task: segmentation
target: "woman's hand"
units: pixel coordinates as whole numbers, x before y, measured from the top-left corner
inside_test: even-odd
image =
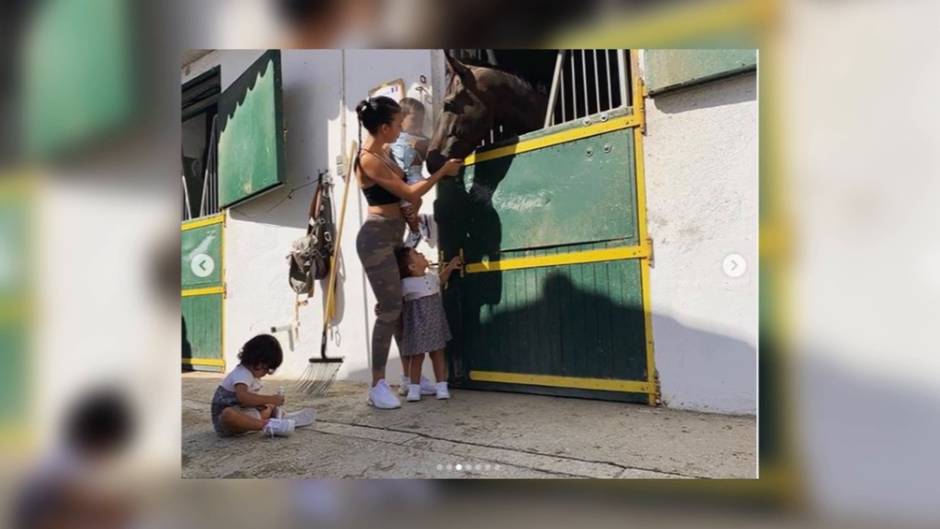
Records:
[[[463,160],[461,159],[452,158],[447,161],[442,167],[441,172],[444,176],[453,176],[457,175],[461,167],[463,167]]]
[[[268,405],[278,406],[282,406],[284,404],[285,400],[285,399],[283,395],[274,395],[272,396],[271,397],[271,404]]]

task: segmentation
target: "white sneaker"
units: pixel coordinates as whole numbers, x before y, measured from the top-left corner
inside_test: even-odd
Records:
[[[410,402],[416,402],[421,400],[421,394],[420,385],[416,384],[410,384],[408,387],[408,391],[406,400]]]
[[[448,384],[445,380],[444,382],[439,382],[435,384],[436,394],[436,398],[439,400],[445,400],[450,398],[450,394],[448,388]]]
[[[262,434],[272,437],[276,436],[285,437],[289,436],[295,430],[295,421],[290,419],[269,419],[262,430]]]
[[[409,377],[403,375],[401,377],[401,381],[399,386],[398,393],[401,396],[406,396],[408,393],[408,387],[411,383]]]
[[[392,409],[399,408],[401,405],[399,400],[389,386],[385,379],[381,379],[376,385],[369,389],[368,396],[368,403],[373,406],[380,409]]]
[[[420,380],[420,387],[421,395],[436,395],[436,385],[426,378],[427,377],[422,376]]]
[[[297,411],[283,414],[283,418],[289,420],[293,420],[295,424],[295,428],[303,427],[311,425],[315,422],[316,416],[316,411],[312,408],[305,408]]]

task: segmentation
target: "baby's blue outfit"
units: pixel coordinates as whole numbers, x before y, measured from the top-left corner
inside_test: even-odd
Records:
[[[407,184],[413,184],[423,180],[422,169],[422,164],[415,164],[415,160],[419,159],[419,155],[414,146],[416,142],[425,138],[405,132],[401,132],[398,139],[391,145],[390,149],[396,163],[402,168],[405,173]]]
[[[421,158],[415,146],[418,141],[426,138],[402,131],[398,138],[389,148],[395,161],[403,170],[405,174],[405,180],[407,184],[414,184],[423,180],[422,169],[423,163],[415,163],[416,161],[420,162]],[[422,238],[421,230],[413,232],[409,230],[409,234],[406,238],[404,245],[410,247],[415,247]],[[427,224],[427,215],[420,214],[418,219]],[[404,207],[412,206],[409,202],[402,200],[400,205]],[[426,235],[431,228],[426,228]]]

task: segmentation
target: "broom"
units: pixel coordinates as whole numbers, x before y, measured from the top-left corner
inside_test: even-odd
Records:
[[[309,357],[309,364],[302,376],[298,389],[310,395],[322,395],[327,391],[334,381],[343,361],[343,357],[330,357],[326,356],[327,338],[327,331],[334,315],[336,273],[338,255],[341,249],[341,240],[343,231],[347,201],[352,176],[353,162],[358,146],[354,141],[350,148],[349,165],[346,172],[346,179],[340,214],[339,224],[330,266],[321,340],[320,356]]]

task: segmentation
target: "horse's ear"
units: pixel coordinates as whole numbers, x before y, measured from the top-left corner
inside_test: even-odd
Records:
[[[472,73],[468,66],[464,64],[454,57],[449,53],[445,51],[445,57],[447,60],[448,69],[452,72],[460,76],[462,80],[472,79],[473,77]]]

